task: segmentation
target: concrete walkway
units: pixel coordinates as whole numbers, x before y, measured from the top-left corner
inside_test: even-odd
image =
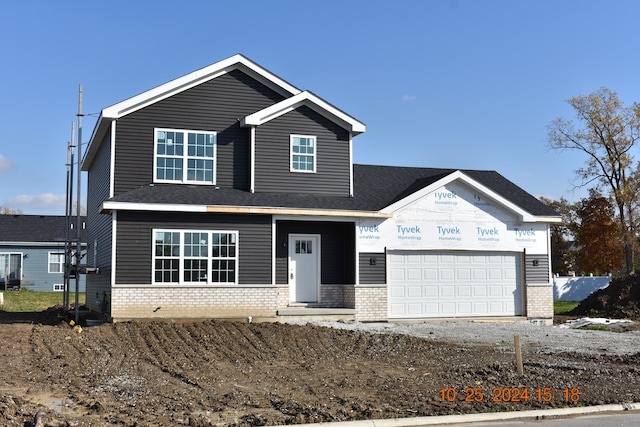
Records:
[[[640,411],[640,402],[630,403],[554,409],[507,412],[441,416],[406,418],[384,419],[305,424],[296,425],[318,427],[324,426],[339,427],[408,427],[431,426],[485,422],[497,422],[513,420],[539,420],[545,418],[552,418],[577,416],[591,414],[603,415],[623,411]]]

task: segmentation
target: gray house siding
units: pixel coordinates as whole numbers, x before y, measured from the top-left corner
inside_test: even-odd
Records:
[[[321,284],[355,284],[355,228],[353,223],[347,222],[312,222],[290,221],[277,221],[276,226],[277,239],[276,244],[276,284],[288,284],[288,237],[290,233],[313,234],[321,234]]]
[[[271,217],[254,215],[198,214],[145,213],[123,212],[118,213],[117,230],[116,267],[115,284],[152,284],[153,229],[202,230],[231,230],[238,231],[238,274],[239,284],[271,284]]]
[[[317,193],[348,196],[350,189],[350,173],[349,132],[308,107],[304,106],[260,126],[256,131],[255,190],[261,192]],[[317,171],[313,173],[290,172],[290,138],[292,134],[316,136],[317,158]]]
[[[548,256],[545,254],[536,255],[532,254],[526,254],[525,259],[525,275],[527,283],[550,283],[549,270],[549,263]]]
[[[216,185],[226,188],[249,189],[249,130],[240,127],[238,119],[268,106],[284,98],[280,95],[238,70],[229,73],[163,100],[121,118],[117,121],[116,148],[115,195],[152,182],[154,178],[154,131],[155,127],[217,132]]]
[[[101,311],[101,303],[104,293],[110,294],[112,231],[112,216],[108,214],[100,214],[100,208],[103,201],[109,198],[111,169],[110,159],[111,153],[111,137],[109,131],[104,139],[87,175],[87,254],[85,259],[86,265],[99,267],[101,272],[99,275],[87,275],[86,279],[87,285],[87,293],[86,304],[91,310]]]
[[[386,284],[386,257],[384,253],[359,253],[359,284]]]
[[[54,285],[64,285],[64,273],[49,272],[49,253],[64,254],[64,243],[57,244],[53,243],[49,245],[0,245],[0,253],[4,253],[19,254],[21,258],[22,268],[21,287],[32,291],[49,292],[54,291]],[[79,275],[80,279],[79,286],[80,292],[85,292],[85,287],[86,279],[84,275]],[[72,279],[71,291],[75,291],[75,279]]]

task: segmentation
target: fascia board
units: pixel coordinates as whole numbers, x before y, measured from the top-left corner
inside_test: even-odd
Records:
[[[461,181],[478,191],[501,206],[517,215],[518,219],[523,222],[548,222],[549,217],[539,217],[532,215],[515,204],[487,187],[466,175],[462,172],[458,170],[412,194],[382,209],[381,212],[394,212],[412,203],[443,186],[454,181]]]
[[[64,240],[44,242],[37,241],[37,242],[30,241],[32,242],[16,242],[10,241],[4,242],[0,242],[0,247],[5,246],[19,246],[27,248],[30,247],[36,248],[57,247],[64,246],[65,242]],[[86,247],[86,242],[83,242],[82,245]]]
[[[99,148],[100,142],[114,119],[105,119],[101,113],[94,128],[85,152],[81,161],[81,170],[87,172]]]
[[[147,106],[224,74],[238,68],[270,87],[284,96],[289,96],[301,93],[299,89],[240,54],[238,54],[173,80],[103,109],[92,134],[87,151],[82,161],[82,170],[87,171],[104,134],[112,121]]]
[[[392,214],[373,211],[354,211],[323,209],[309,209],[280,207],[256,206],[203,205],[167,204],[136,203],[116,202],[104,201],[101,206],[100,213],[109,213],[120,210],[125,211],[168,212],[195,213],[225,213],[279,215],[318,216],[355,218],[362,217],[391,218]]]
[[[247,72],[265,83],[269,83],[272,88],[278,89],[283,94],[288,96],[300,93],[300,90],[242,55],[238,54],[173,80],[106,108],[102,111],[103,116],[109,118],[118,118],[149,105],[227,73],[237,68]]]
[[[336,122],[349,131],[354,135],[362,133],[366,131],[366,126],[361,122],[352,117],[340,110],[308,91],[304,91],[300,93],[245,117],[241,121],[241,126],[245,127],[258,126],[283,115],[302,105],[308,106],[315,111]]]

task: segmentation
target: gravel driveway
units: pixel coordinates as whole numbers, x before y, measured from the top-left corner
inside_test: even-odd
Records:
[[[640,352],[640,331],[620,332],[612,332],[592,330],[571,329],[558,326],[542,326],[525,321],[503,322],[441,321],[434,321],[422,323],[356,323],[322,322],[318,324],[341,329],[356,329],[374,331],[385,333],[400,333],[442,341],[451,341],[470,344],[484,344],[506,351],[513,351],[514,336],[519,335],[522,349],[541,353],[574,352],[588,354],[606,354],[613,355],[634,354]]]

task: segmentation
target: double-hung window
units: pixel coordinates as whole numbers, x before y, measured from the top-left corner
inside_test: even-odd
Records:
[[[295,172],[303,172],[312,173],[316,172],[316,136],[300,135],[290,135],[290,171]]]
[[[65,253],[58,253],[48,252],[48,273],[64,273]]]
[[[215,184],[216,160],[216,132],[167,129],[155,129],[155,182],[189,183],[204,184]]]
[[[184,284],[196,283],[215,284],[237,284],[238,248],[238,231],[196,231],[154,230],[154,283],[159,284],[165,283]]]

